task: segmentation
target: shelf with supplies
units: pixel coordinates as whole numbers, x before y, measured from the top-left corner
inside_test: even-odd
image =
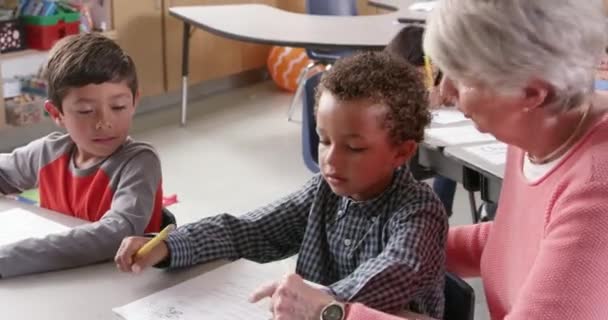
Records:
[[[25,137],[24,131],[36,132],[36,127],[48,127],[51,122],[44,111],[44,102],[46,94],[46,86],[39,80],[42,68],[48,59],[49,51],[55,42],[65,36],[85,32],[99,32],[112,39],[118,39],[118,33],[112,26],[114,10],[112,0],[83,1],[79,0],[0,0],[0,130],[3,139],[17,132]]]
[[[4,126],[25,127],[35,125],[41,122],[46,115],[44,111],[44,102],[46,98],[46,83],[41,79],[38,72],[38,74],[27,76],[19,76],[2,80],[2,106],[4,119]]]
[[[109,30],[103,34],[113,39],[131,56],[137,66],[139,85],[143,97],[155,97],[168,94],[172,95],[176,93],[182,84],[181,71],[181,36],[176,38],[175,34],[182,34],[183,26],[181,22],[169,15],[169,8],[176,6],[209,5],[218,4],[218,0],[161,0],[127,1],[97,0],[93,1],[71,0],[60,0],[91,4],[90,17],[94,21],[92,30]],[[267,46],[229,40],[200,30],[192,34],[190,55],[192,63],[190,85],[198,85],[206,81],[214,81],[266,67],[266,62],[271,48]],[[0,54],[0,79],[35,74],[48,57],[48,51],[30,50]],[[255,3],[273,6],[292,11],[303,11],[305,7],[305,0],[229,0],[221,3]],[[0,127],[7,127],[4,103],[4,99],[0,99]],[[0,131],[1,139],[5,141],[5,137],[14,137],[13,132],[25,132],[19,128]],[[10,145],[23,144],[29,141],[24,138],[19,141],[10,141]],[[0,0],[0,4],[9,2],[16,3],[18,0]],[[38,125],[24,127],[36,132]],[[356,0],[361,4],[366,4],[368,0]],[[103,24],[94,22],[105,20]],[[0,145],[8,145],[1,141]],[[0,91],[0,97],[4,96]]]
[[[48,54],[48,50],[25,49],[24,50],[8,52],[4,53],[0,53],[0,60],[9,60],[35,55]],[[118,37],[116,30],[109,30],[111,31],[99,32],[103,35],[111,39],[116,40]]]

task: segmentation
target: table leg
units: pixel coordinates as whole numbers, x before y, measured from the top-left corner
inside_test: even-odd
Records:
[[[183,34],[182,61],[182,87],[181,116],[180,125],[185,127],[186,123],[187,114],[188,92],[188,84],[189,62],[189,52],[190,32],[191,28],[189,22],[184,22]]]

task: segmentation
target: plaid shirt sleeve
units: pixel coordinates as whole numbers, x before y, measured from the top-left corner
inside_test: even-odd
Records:
[[[388,225],[390,237],[382,253],[375,258],[368,260],[362,264],[349,276],[331,285],[330,289],[339,300],[346,301],[357,301],[370,307],[388,312],[400,310],[409,301],[423,290],[437,285],[437,279],[443,279],[445,260],[445,243],[448,229],[447,216],[440,202],[431,195],[424,196],[414,203],[408,204],[392,217]]]
[[[306,226],[308,214],[317,191],[320,177],[316,176],[299,190],[279,200],[239,217],[223,214],[208,218],[180,227],[168,237],[167,242],[170,253],[170,260],[169,267],[173,268],[190,266],[214,260],[223,259],[235,260],[240,258],[244,258],[261,263],[277,260],[298,253]]]

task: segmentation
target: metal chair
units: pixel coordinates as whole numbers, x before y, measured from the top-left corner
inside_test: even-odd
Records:
[[[308,169],[314,173],[319,172],[318,157],[318,150],[319,138],[316,131],[316,122],[314,110],[315,102],[315,90],[323,73],[318,73],[308,79],[304,85],[304,89],[302,113],[302,151],[304,162]]]

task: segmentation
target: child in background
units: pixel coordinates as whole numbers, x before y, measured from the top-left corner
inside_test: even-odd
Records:
[[[425,79],[431,77],[432,86],[427,86],[429,91],[429,108],[434,109],[444,106],[445,102],[440,95],[438,87],[440,83],[442,74],[440,70],[432,70],[432,76],[428,74],[425,61],[425,56],[422,46],[422,42],[424,31],[424,27],[420,25],[410,25],[402,29],[393,39],[385,49],[393,58],[410,63],[416,67]],[[433,189],[441,200],[449,216],[452,215],[453,204],[457,186],[456,182],[448,178],[435,174],[433,182]],[[484,202],[477,210],[482,221],[493,220],[498,204],[488,202]],[[420,166],[417,162],[417,153],[410,163],[410,169],[417,179],[427,179],[431,177],[427,169]]]
[[[385,49],[393,58],[409,63],[417,68],[424,78],[428,77],[425,67],[425,56],[422,47],[422,41],[425,27],[417,25],[410,25],[402,29],[393,39]],[[438,175],[434,177],[433,188],[441,200],[449,216],[452,216],[452,210],[456,189],[456,182],[448,178]],[[440,97],[438,87],[441,77],[441,73],[437,71],[433,83],[435,85],[429,88],[429,105],[431,109],[440,107],[443,103]],[[419,179],[424,179],[429,178],[428,170],[418,165],[417,154],[410,162],[410,168],[415,177]]]

